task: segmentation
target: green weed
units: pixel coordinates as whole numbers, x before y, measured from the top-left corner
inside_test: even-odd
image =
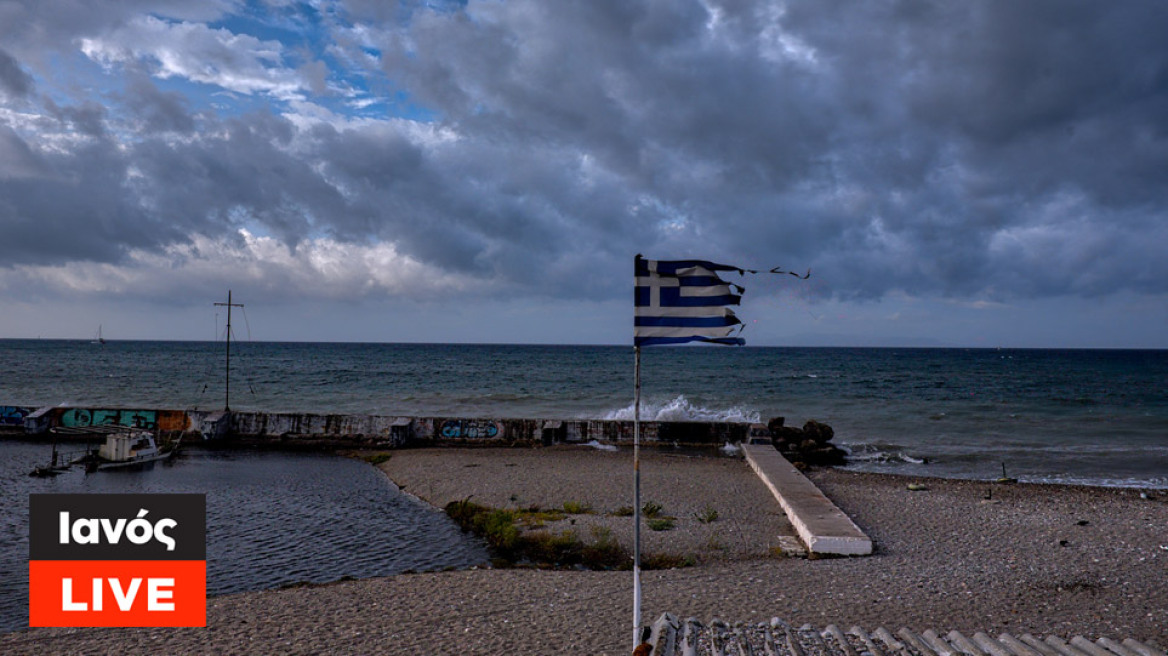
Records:
[[[593,512],[591,506],[586,503],[573,501],[568,501],[563,503],[563,511],[569,514],[589,514]]]
[[[655,531],[666,531],[674,528],[674,520],[671,518],[656,518],[647,520],[648,529]]]
[[[380,452],[362,455],[362,459],[372,465],[377,466],[391,459],[392,454],[385,452]]]
[[[648,501],[642,507],[642,512],[645,517],[654,518],[661,516],[664,509],[662,505],[656,502]]]
[[[541,526],[543,521],[565,518],[564,512],[542,510],[536,507],[516,511],[500,510],[472,503],[468,499],[448,504],[445,509],[447,515],[464,529],[482,537],[488,544],[495,556],[491,561],[497,568],[522,564],[557,567],[570,567],[581,566],[591,569],[623,569],[631,566],[631,559],[627,551],[612,538],[611,531],[603,527],[593,527],[594,542],[584,543],[572,529],[556,533],[545,531],[523,531],[521,527]]]
[[[642,568],[648,570],[654,570],[671,569],[696,566],[697,562],[693,556],[687,555],[683,556],[674,554],[648,554],[642,560]]]

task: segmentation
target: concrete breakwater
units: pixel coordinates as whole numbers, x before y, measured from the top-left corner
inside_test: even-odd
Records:
[[[261,445],[312,448],[391,448],[445,444],[543,444],[600,442],[616,444],[633,442],[634,422],[619,420],[397,416],[154,409],[3,406],[5,433],[43,435],[55,428],[67,428],[79,433],[88,428],[117,425],[155,430],[165,437],[183,436],[189,438]],[[770,443],[772,437],[766,425],[741,422],[646,422],[641,422],[641,438],[645,443],[709,445],[755,441]]]

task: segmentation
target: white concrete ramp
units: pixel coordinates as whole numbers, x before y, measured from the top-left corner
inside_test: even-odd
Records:
[[[747,461],[779,502],[810,553],[825,555],[867,555],[872,553],[872,541],[846,515],[771,445],[741,444],[742,449]]]

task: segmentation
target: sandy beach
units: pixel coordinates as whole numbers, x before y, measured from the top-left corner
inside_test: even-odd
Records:
[[[809,477],[876,542],[876,554],[862,558],[809,559],[792,555],[790,527],[777,504],[741,459],[644,451],[643,500],[659,502],[676,523],[669,531],[645,531],[645,550],[693,556],[694,566],[643,573],[645,621],[665,612],[707,620],[760,621],[774,616],[799,624],[1000,632],[1135,639],[1168,646],[1168,497],[1128,490],[908,478],[824,469]],[[630,572],[484,569],[408,574],[385,578],[209,598],[206,629],[36,629],[0,636],[0,652],[19,654],[187,653],[534,654],[628,654],[633,586]],[[567,502],[590,506],[592,514],[574,515],[544,530],[573,530],[586,540],[601,525],[620,541],[631,541],[631,519],[609,514],[631,503],[631,455],[585,448],[560,447],[549,449],[454,449],[397,451],[380,467],[403,489],[439,507],[460,498],[498,507],[561,507]],[[909,491],[908,483],[924,484],[925,490]]]

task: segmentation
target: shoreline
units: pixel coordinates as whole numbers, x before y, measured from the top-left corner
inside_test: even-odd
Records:
[[[808,473],[812,481],[874,539],[876,553],[867,557],[812,560],[768,555],[773,535],[724,539],[726,550],[707,549],[696,566],[643,572],[645,623],[664,613],[733,622],[764,621],[776,616],[795,624],[927,629],[1121,638],[1130,637],[1165,647],[1168,636],[1168,498],[1140,498],[1139,489],[981,481],[822,469]],[[627,653],[631,573],[526,569],[476,569],[417,574],[209,597],[207,629],[31,629],[0,636],[0,650],[9,653],[99,653],[126,651],[241,653],[247,651],[401,653]],[[433,455],[411,450],[396,452],[380,466],[399,487],[430,502],[468,497],[505,505],[583,502],[606,512],[631,492],[631,469],[622,451],[617,464],[597,451],[440,449],[444,470],[432,466]],[[708,527],[718,535],[772,531],[767,503],[781,513],[772,497],[757,499],[750,483],[737,472],[741,459],[644,459],[643,482],[679,520],[673,530],[653,534],[673,549],[711,547]],[[707,524],[688,518],[713,502],[720,519]],[[929,489],[910,492],[909,482],[919,482]]]
[[[318,453],[360,458],[362,453],[401,453],[429,449],[451,450],[550,448],[580,449],[591,447],[592,443],[560,443],[549,447],[536,444],[506,444],[492,443],[480,444],[466,443],[386,448],[346,443],[306,442],[301,444],[244,438],[228,442],[212,440],[184,441],[184,448],[212,450],[252,450],[261,452]],[[1068,476],[1068,480],[1045,478],[1039,480],[1023,475],[1016,478],[1019,485],[1052,486],[1144,491],[1168,495],[1168,482],[1105,478],[1078,479]],[[942,473],[903,471],[889,471],[855,468],[851,465],[830,467],[844,472],[882,476],[994,483],[997,479],[993,476],[946,475]],[[723,448],[724,444],[687,445],[681,446],[651,443],[641,445],[642,452],[680,453],[687,455],[710,455]],[[43,435],[34,435],[13,429],[0,428],[0,443],[13,442],[25,444],[49,446],[52,440]],[[63,445],[93,445],[99,440],[93,436],[59,438]],[[632,445],[621,443],[609,445],[631,457]],[[902,469],[909,470],[915,463],[906,463]],[[996,466],[997,460],[987,458],[986,462]],[[929,468],[942,468],[936,464],[929,464]]]

